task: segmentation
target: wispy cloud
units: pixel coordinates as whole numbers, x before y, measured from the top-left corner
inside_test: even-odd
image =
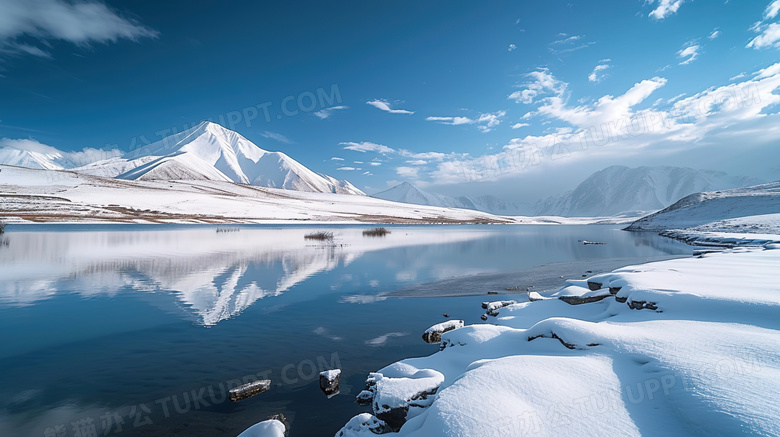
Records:
[[[361,152],[376,152],[384,154],[391,153],[395,152],[395,150],[389,147],[380,144],[369,142],[343,142],[339,145],[343,145],[345,150],[349,150]]]
[[[322,110],[314,112],[313,114],[317,117],[321,119],[326,119],[330,117],[335,111],[344,110],[348,109],[349,107],[348,106],[340,105],[322,109]]]
[[[679,58],[685,58],[678,64],[685,65],[689,64],[695,60],[699,55],[700,46],[695,44],[689,45],[676,53]]]
[[[506,111],[498,111],[494,113],[482,113],[476,118],[472,118],[460,116],[430,116],[426,118],[426,120],[448,125],[469,125],[476,124],[478,128],[483,132],[490,132],[494,126],[498,126],[501,122],[502,118],[506,115]]]
[[[293,142],[288,138],[282,134],[269,131],[264,131],[261,135],[266,138],[272,139],[278,142],[288,144],[293,144]]]
[[[718,29],[714,29],[708,36],[708,39],[713,40],[717,38],[720,34],[720,32]]]
[[[684,0],[658,0],[658,6],[649,13],[649,16],[657,20],[661,20],[671,15],[676,13],[682,4]],[[649,3],[654,3],[654,0],[650,0]]]
[[[558,35],[564,38],[550,42],[548,49],[552,53],[558,55],[575,51],[586,48],[595,43],[593,42],[583,42],[584,35],[574,35],[570,36],[564,33]]]
[[[768,23],[768,21],[776,18],[780,12],[780,0],[773,0],[766,8],[763,15],[762,20],[755,23],[751,26],[751,30],[759,34],[746,45],[749,48],[759,49],[771,47],[780,47],[780,23]]]
[[[400,109],[392,109],[389,102],[384,99],[378,99],[372,100],[366,102],[367,104],[375,107],[386,112],[396,114],[414,114],[414,112],[412,111]]]
[[[511,126],[512,129],[518,129],[524,127],[530,126],[530,124],[526,123],[517,123]]]
[[[28,37],[38,40],[45,46],[49,40],[60,40],[81,45],[92,43],[104,43],[115,42],[120,39],[136,41],[142,38],[158,38],[158,32],[132,20],[122,17],[118,13],[99,1],[31,0],[25,1],[3,1],[0,22],[0,50],[7,53],[26,53],[38,56],[50,56],[45,50],[30,44],[17,42],[17,38]]]
[[[416,179],[419,177],[418,173],[420,168],[412,167],[401,166],[396,168],[396,173],[403,178],[408,179]]]
[[[532,80],[521,85],[521,90],[512,93],[507,97],[519,103],[532,104],[537,97],[552,93],[557,94],[563,93],[566,87],[566,84],[558,80],[551,74],[547,68],[542,68],[538,70],[527,74],[526,76],[532,79]]]
[[[333,157],[329,159],[332,159],[330,160],[337,161],[344,161],[344,159],[339,157]]]
[[[598,83],[607,76],[604,71],[612,67],[608,64],[600,64],[595,66],[594,70],[588,75],[588,79],[590,82],[594,82]]]
[[[518,47],[514,44],[510,44],[508,47],[508,51],[510,52],[516,50],[517,48]]]
[[[350,171],[363,170],[360,168],[353,167],[347,166],[343,166],[345,167],[340,167],[336,170],[345,171]]]

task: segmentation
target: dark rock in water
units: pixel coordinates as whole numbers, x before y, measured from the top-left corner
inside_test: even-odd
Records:
[[[448,318],[450,317],[450,314],[446,313],[445,314],[444,312],[443,317]]]
[[[485,314],[483,314],[480,316],[481,320],[486,321],[488,320],[488,316]]]
[[[490,295],[498,295],[499,293],[495,291],[488,291],[487,294]]]
[[[604,299],[610,295],[600,295],[598,296],[588,296],[584,297],[580,296],[560,296],[559,299],[571,305],[577,305],[596,302],[600,301]]]
[[[584,240],[582,241],[583,245],[604,245],[607,243],[601,242],[593,242]]]
[[[614,295],[618,293],[621,289],[623,287],[609,287],[609,292]]]
[[[235,402],[252,397],[269,390],[271,384],[271,380],[260,380],[248,383],[229,390],[229,399],[234,402]]]
[[[595,291],[601,289],[603,286],[603,284],[598,282],[587,281],[587,285],[588,287],[591,291]]]
[[[626,297],[615,296],[616,301],[620,303],[624,303],[627,302],[628,298]]]
[[[334,369],[320,372],[319,377],[320,388],[329,398],[338,394],[339,392],[339,384],[341,369]]]
[[[428,343],[440,343],[442,334],[449,331],[463,327],[465,324],[463,320],[452,320],[437,324],[427,329],[421,337]]]

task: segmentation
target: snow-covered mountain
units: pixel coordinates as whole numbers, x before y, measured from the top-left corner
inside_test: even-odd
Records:
[[[205,180],[231,182],[256,186],[311,192],[364,195],[361,191],[348,182],[314,172],[282,152],[270,152],[262,149],[238,133],[211,122],[205,121],[197,126],[126,154],[122,157],[93,154],[94,162],[79,166],[67,158],[68,154],[47,146],[44,152],[11,147],[0,148],[0,163],[29,168],[56,170],[66,169],[85,174],[129,180]]]
[[[10,147],[2,147],[0,150],[0,163],[10,165],[28,168],[52,170],[60,170],[65,168],[71,164],[66,158],[65,160],[64,154],[54,149],[50,151],[36,151]]]
[[[770,214],[780,214],[780,182],[722,191],[695,193],[683,198],[670,206],[662,210],[638,220],[629,226],[626,230],[643,231],[662,231],[674,229],[690,228],[716,222],[744,217],[764,216]],[[750,227],[735,227],[732,231],[751,232]]]
[[[376,198],[398,202],[421,205],[454,208],[468,209],[504,215],[518,215],[520,208],[516,205],[502,200],[494,196],[466,197],[468,196],[454,197],[424,191],[407,182],[404,182],[387,190],[377,193],[371,196]]]
[[[678,167],[645,167],[631,168],[623,166],[611,166],[592,174],[572,191],[537,202],[535,215],[546,215],[576,217],[585,216],[607,216],[659,210],[690,194],[704,191],[721,190],[742,187],[759,184],[763,181],[750,177],[733,176],[720,172]]]

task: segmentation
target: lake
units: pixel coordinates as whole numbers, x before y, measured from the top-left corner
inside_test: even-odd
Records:
[[[366,226],[299,226],[243,225],[235,227],[197,226],[151,225],[9,225],[0,248],[0,436],[77,437],[96,435],[147,436],[235,436],[249,426],[280,412],[291,422],[291,436],[332,436],[352,415],[369,410],[354,403],[354,396],[363,388],[366,374],[405,357],[428,355],[439,348],[421,341],[424,329],[445,319],[443,313],[470,323],[481,323],[481,301],[512,297],[486,295],[496,284],[483,285],[479,275],[508,273],[522,278],[522,272],[551,263],[565,263],[567,278],[581,278],[588,265],[614,259],[630,264],[665,256],[691,255],[691,247],[652,234],[623,232],[616,225],[392,226],[386,237],[363,237]],[[467,276],[471,297],[394,297],[398,290],[441,290],[458,278]],[[234,403],[226,399],[227,388],[256,379],[272,379],[271,391]],[[341,367],[341,393],[329,399],[319,390],[318,371]],[[334,240],[324,243],[303,238],[314,231],[333,231]],[[583,245],[583,240],[607,243],[602,245]]]

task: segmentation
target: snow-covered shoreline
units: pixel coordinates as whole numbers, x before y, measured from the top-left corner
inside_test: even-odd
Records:
[[[780,231],[776,214],[720,220],[715,213],[710,221],[690,226],[674,226],[670,219],[665,234],[697,245],[717,246],[722,249],[713,253],[700,252],[691,257],[630,266],[579,280],[569,280],[564,288],[544,293],[531,293],[517,303],[498,310],[498,317],[485,324],[467,326],[442,334],[441,351],[426,357],[405,359],[370,374],[364,398],[374,399],[372,412],[356,416],[337,433],[338,437],[370,436],[378,432],[401,436],[595,436],[780,435],[780,351],[780,288],[775,277],[780,269]],[[441,375],[442,382],[431,388],[430,375]]]

